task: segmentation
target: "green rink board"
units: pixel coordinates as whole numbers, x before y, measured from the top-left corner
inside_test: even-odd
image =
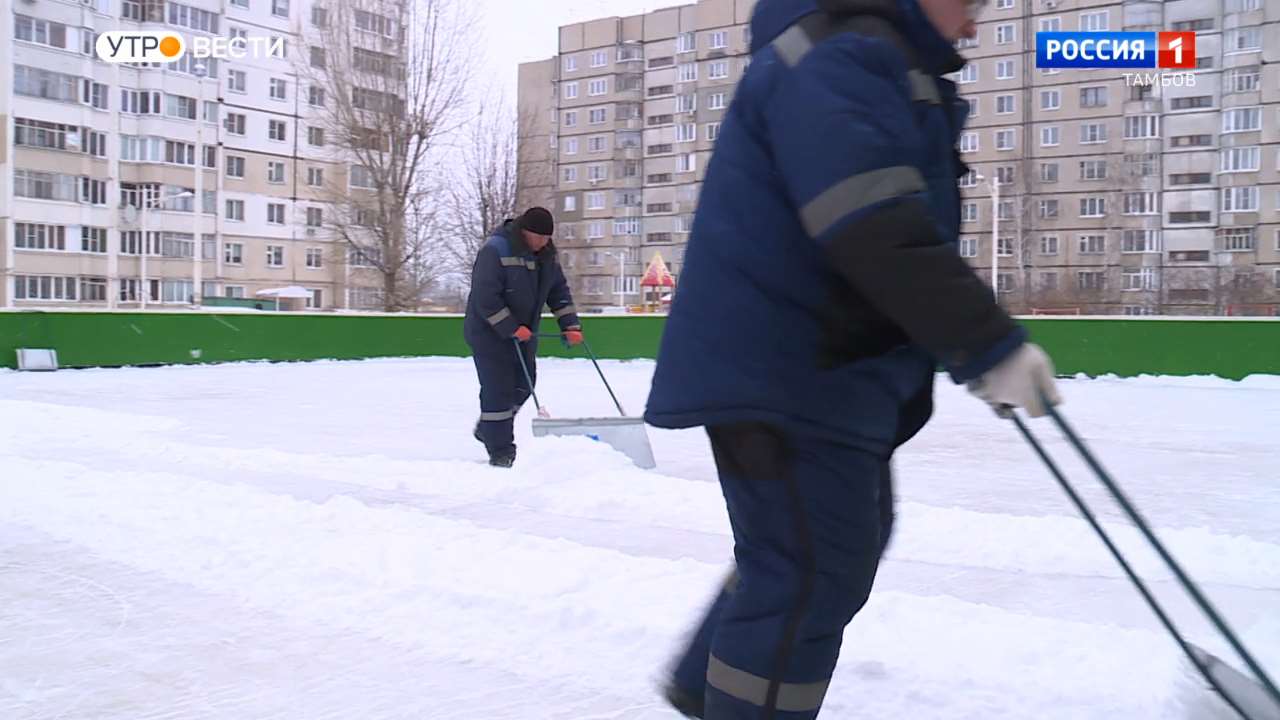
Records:
[[[112,312],[0,311],[0,366],[15,368],[17,347],[54,348],[63,367],[101,367],[266,360],[271,361],[344,360],[383,357],[466,356],[470,353],[462,337],[462,317],[454,315],[366,315],[253,312]],[[1280,374],[1280,322],[1273,319],[1049,318],[1022,318],[1033,336],[1052,356],[1060,374],[1136,376],[1141,374],[1208,375],[1237,379],[1253,374]],[[587,316],[583,318],[584,330],[599,357],[621,359],[654,358],[664,324],[663,316]],[[580,350],[567,350],[554,341],[543,341],[540,355],[565,357],[582,356]],[[544,323],[544,331],[556,328],[549,318]]]

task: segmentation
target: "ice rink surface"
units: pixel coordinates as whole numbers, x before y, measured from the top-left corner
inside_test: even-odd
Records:
[[[648,430],[660,468],[646,473],[592,440],[530,437],[531,406],[516,422],[520,456],[514,470],[491,469],[470,431],[479,407],[473,365],[465,358],[18,373],[0,371],[0,718],[7,720],[307,720],[338,719],[562,720],[675,718],[658,703],[653,686],[729,567],[731,540],[704,433]],[[851,625],[823,718],[983,719],[1230,718],[1198,682],[1103,548],[1013,429],[943,378],[934,422],[899,455],[897,532],[870,602]],[[1280,669],[1280,379],[1141,378],[1064,381],[1065,413],[1275,677]],[[1045,420],[1033,423],[1196,642],[1238,665],[1132,530]],[[613,406],[587,361],[543,360],[539,394],[556,417],[608,415]],[[643,410],[652,362],[606,362],[604,367],[629,412]]]

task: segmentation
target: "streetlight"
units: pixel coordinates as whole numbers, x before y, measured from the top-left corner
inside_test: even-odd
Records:
[[[205,120],[205,79],[208,71],[202,62],[192,66],[192,73],[196,79],[198,87],[198,102],[196,110],[196,150],[193,213],[193,266],[192,275],[193,279],[192,304],[198,307],[202,304],[203,256],[203,242],[201,230],[203,216],[203,179],[204,165],[203,129]]]
[[[140,187],[140,226],[141,240],[140,271],[141,309],[146,311],[149,297],[149,291],[147,273],[147,260],[149,248],[148,227],[148,210],[162,206],[166,201],[195,197],[195,192],[185,191],[167,198],[157,198],[153,201],[148,198],[147,184]]]
[[[992,199],[992,243],[991,250],[992,272],[992,287],[997,303],[999,300],[998,273],[999,263],[998,259],[1000,198],[998,176],[994,178],[985,177],[975,170],[975,179],[979,181],[985,181],[990,191]]]
[[[627,253],[624,249],[622,252],[617,253],[606,251],[604,254],[609,257],[616,257],[619,262],[619,279],[617,292],[620,307],[625,309],[626,306],[624,297],[625,281],[625,264],[627,257]]]

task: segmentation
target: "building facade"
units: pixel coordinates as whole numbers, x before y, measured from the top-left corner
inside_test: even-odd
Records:
[[[1280,6],[1264,0],[1171,0],[1167,2],[1098,0],[992,0],[982,18],[977,38],[959,44],[970,64],[954,77],[972,110],[959,150],[974,172],[963,179],[961,254],[996,288],[1001,301],[1014,311],[1104,314],[1274,314],[1280,298]],[[638,278],[649,258],[659,250],[677,275],[701,180],[725,109],[748,62],[750,0],[701,0],[698,4],[562,27],[557,57],[521,68],[520,105],[534,120],[522,138],[522,171],[542,173],[543,181],[527,184],[529,198],[554,203],[563,228],[560,242],[583,305],[635,304]],[[1153,78],[1117,70],[1049,71],[1035,68],[1035,32],[1042,30],[1194,30],[1197,34],[1195,80],[1173,73]]]
[[[319,115],[324,98],[301,71],[308,48],[299,38],[315,17],[310,4],[295,0],[15,0],[0,15],[4,67],[0,82],[0,307],[81,305],[133,309],[199,305],[217,298],[253,298],[260,290],[296,285],[307,289],[306,308],[376,307],[378,282],[347,261],[347,252],[327,227],[324,188],[349,181],[348,164],[327,145]],[[177,62],[150,67],[102,62],[93,51],[98,35],[108,30],[174,30],[186,37],[257,38],[278,51],[195,62],[189,54]]]

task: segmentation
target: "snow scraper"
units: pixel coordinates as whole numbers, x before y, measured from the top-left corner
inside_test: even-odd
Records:
[[[643,418],[627,416],[604,375],[590,346],[584,338],[582,345],[587,352],[598,374],[618,410],[619,417],[593,418],[552,418],[537,396],[518,340],[514,340],[516,353],[529,386],[539,415],[532,422],[532,428],[535,438],[549,435],[566,436],[585,436],[597,441],[604,442],[626,455],[640,468],[653,469],[656,465],[648,439]],[[539,338],[559,338],[559,335],[544,335]]]
[[[1181,586],[1243,662],[1253,677],[1240,672],[1217,657],[1186,640],[1146,585],[1137,575],[1073,485],[1069,482],[1024,421],[1009,408],[1008,415],[1082,515],[1089,523],[1166,629],[1202,676],[1233,710],[1246,720],[1280,720],[1280,691],[1198,587],[1157,538],[1144,518],[1058,411],[1044,400],[1053,421],[1175,576]]]

